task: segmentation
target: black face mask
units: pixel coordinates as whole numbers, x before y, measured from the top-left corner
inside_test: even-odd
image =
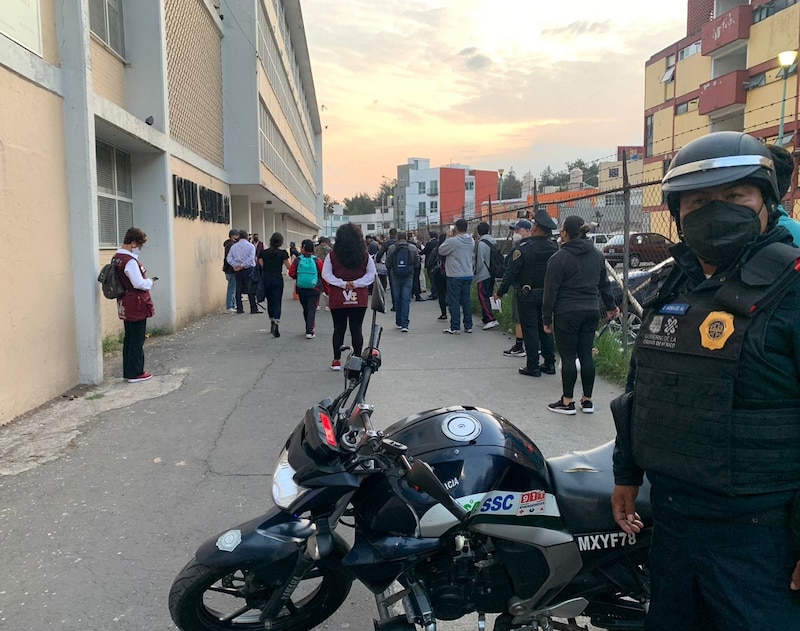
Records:
[[[710,265],[722,267],[733,263],[748,243],[761,233],[760,210],[756,213],[749,207],[716,200],[687,215],[681,222],[682,232],[687,245],[698,257]]]

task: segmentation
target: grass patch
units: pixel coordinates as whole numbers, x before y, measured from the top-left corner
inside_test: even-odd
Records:
[[[104,354],[120,351],[122,348],[124,337],[124,333],[120,333],[116,335],[109,335],[103,338],[102,345],[102,349]]]
[[[172,332],[170,330],[164,327],[154,327],[148,330],[145,337],[158,337],[168,335]]]
[[[102,393],[99,393],[85,397],[85,400],[97,400],[102,398],[106,395]]]
[[[631,355],[633,344],[629,344],[627,351],[623,352],[621,344],[615,332],[607,331],[604,335],[595,341],[595,347],[599,350],[595,360],[597,372],[607,380],[621,387],[625,385],[629,369]]]

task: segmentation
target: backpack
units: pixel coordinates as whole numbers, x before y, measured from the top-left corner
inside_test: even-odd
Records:
[[[317,257],[313,255],[309,256],[302,255],[298,258],[296,283],[298,288],[313,289],[318,285],[318,278]]]
[[[394,252],[393,271],[398,278],[406,278],[412,275],[413,269],[410,253],[409,245],[406,243],[397,245]]]
[[[504,276],[506,269],[505,259],[498,248],[490,243],[486,242],[490,249],[490,255],[489,262],[487,267],[490,274],[493,278],[501,278]]]
[[[116,299],[122,297],[126,291],[119,278],[117,271],[118,258],[114,257],[111,262],[103,266],[96,280],[101,283],[101,287],[104,297],[108,299]]]

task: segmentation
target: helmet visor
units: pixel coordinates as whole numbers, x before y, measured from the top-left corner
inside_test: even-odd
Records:
[[[774,164],[771,159],[761,155],[742,155],[738,156],[728,156],[705,159],[681,165],[669,170],[662,180],[662,187],[665,192],[673,192],[693,190],[737,181],[751,175],[761,168],[767,168],[774,176]]]

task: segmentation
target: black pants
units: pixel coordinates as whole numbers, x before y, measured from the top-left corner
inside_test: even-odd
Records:
[[[345,307],[347,308],[331,309],[331,314],[334,326],[333,339],[333,352],[335,360],[341,360],[341,348],[344,342],[345,334],[349,324],[351,339],[351,346],[353,354],[360,355],[363,347],[363,339],[362,326],[366,311],[366,307]]]
[[[313,288],[297,288],[297,293],[302,307],[306,334],[313,334],[315,331],[315,321],[318,303],[319,303],[320,291]]]
[[[144,356],[143,347],[145,340],[147,319],[139,321],[131,322],[126,320],[124,323],[124,335],[122,355],[123,359],[123,378],[130,379],[138,377],[144,373]]]
[[[577,380],[577,369],[575,360],[580,358],[580,370],[584,397],[591,398],[595,379],[595,367],[592,349],[599,320],[599,310],[591,311],[574,311],[556,314],[554,318],[554,332],[559,354],[562,360],[562,380],[563,396],[570,399],[574,398],[574,387]],[[532,349],[527,348],[529,355]]]
[[[437,296],[441,312],[441,314],[446,316],[447,302],[447,278],[445,274],[441,272],[435,274],[433,279],[436,288]]]
[[[542,316],[543,289],[534,289],[528,292],[518,291],[516,295],[519,323],[521,327],[527,356],[527,366],[529,370],[539,369],[539,350],[545,363],[555,364],[554,344],[552,336],[544,332]]]
[[[419,274],[420,272],[419,268],[415,268],[412,273],[413,274],[412,291],[413,297],[417,300],[421,300],[421,287]]]
[[[251,268],[245,268],[236,272],[236,292],[235,297],[237,313],[244,313],[242,294],[247,293],[250,307],[250,313],[258,313],[258,308],[256,302],[256,289],[255,284],[250,282],[250,278]]]

